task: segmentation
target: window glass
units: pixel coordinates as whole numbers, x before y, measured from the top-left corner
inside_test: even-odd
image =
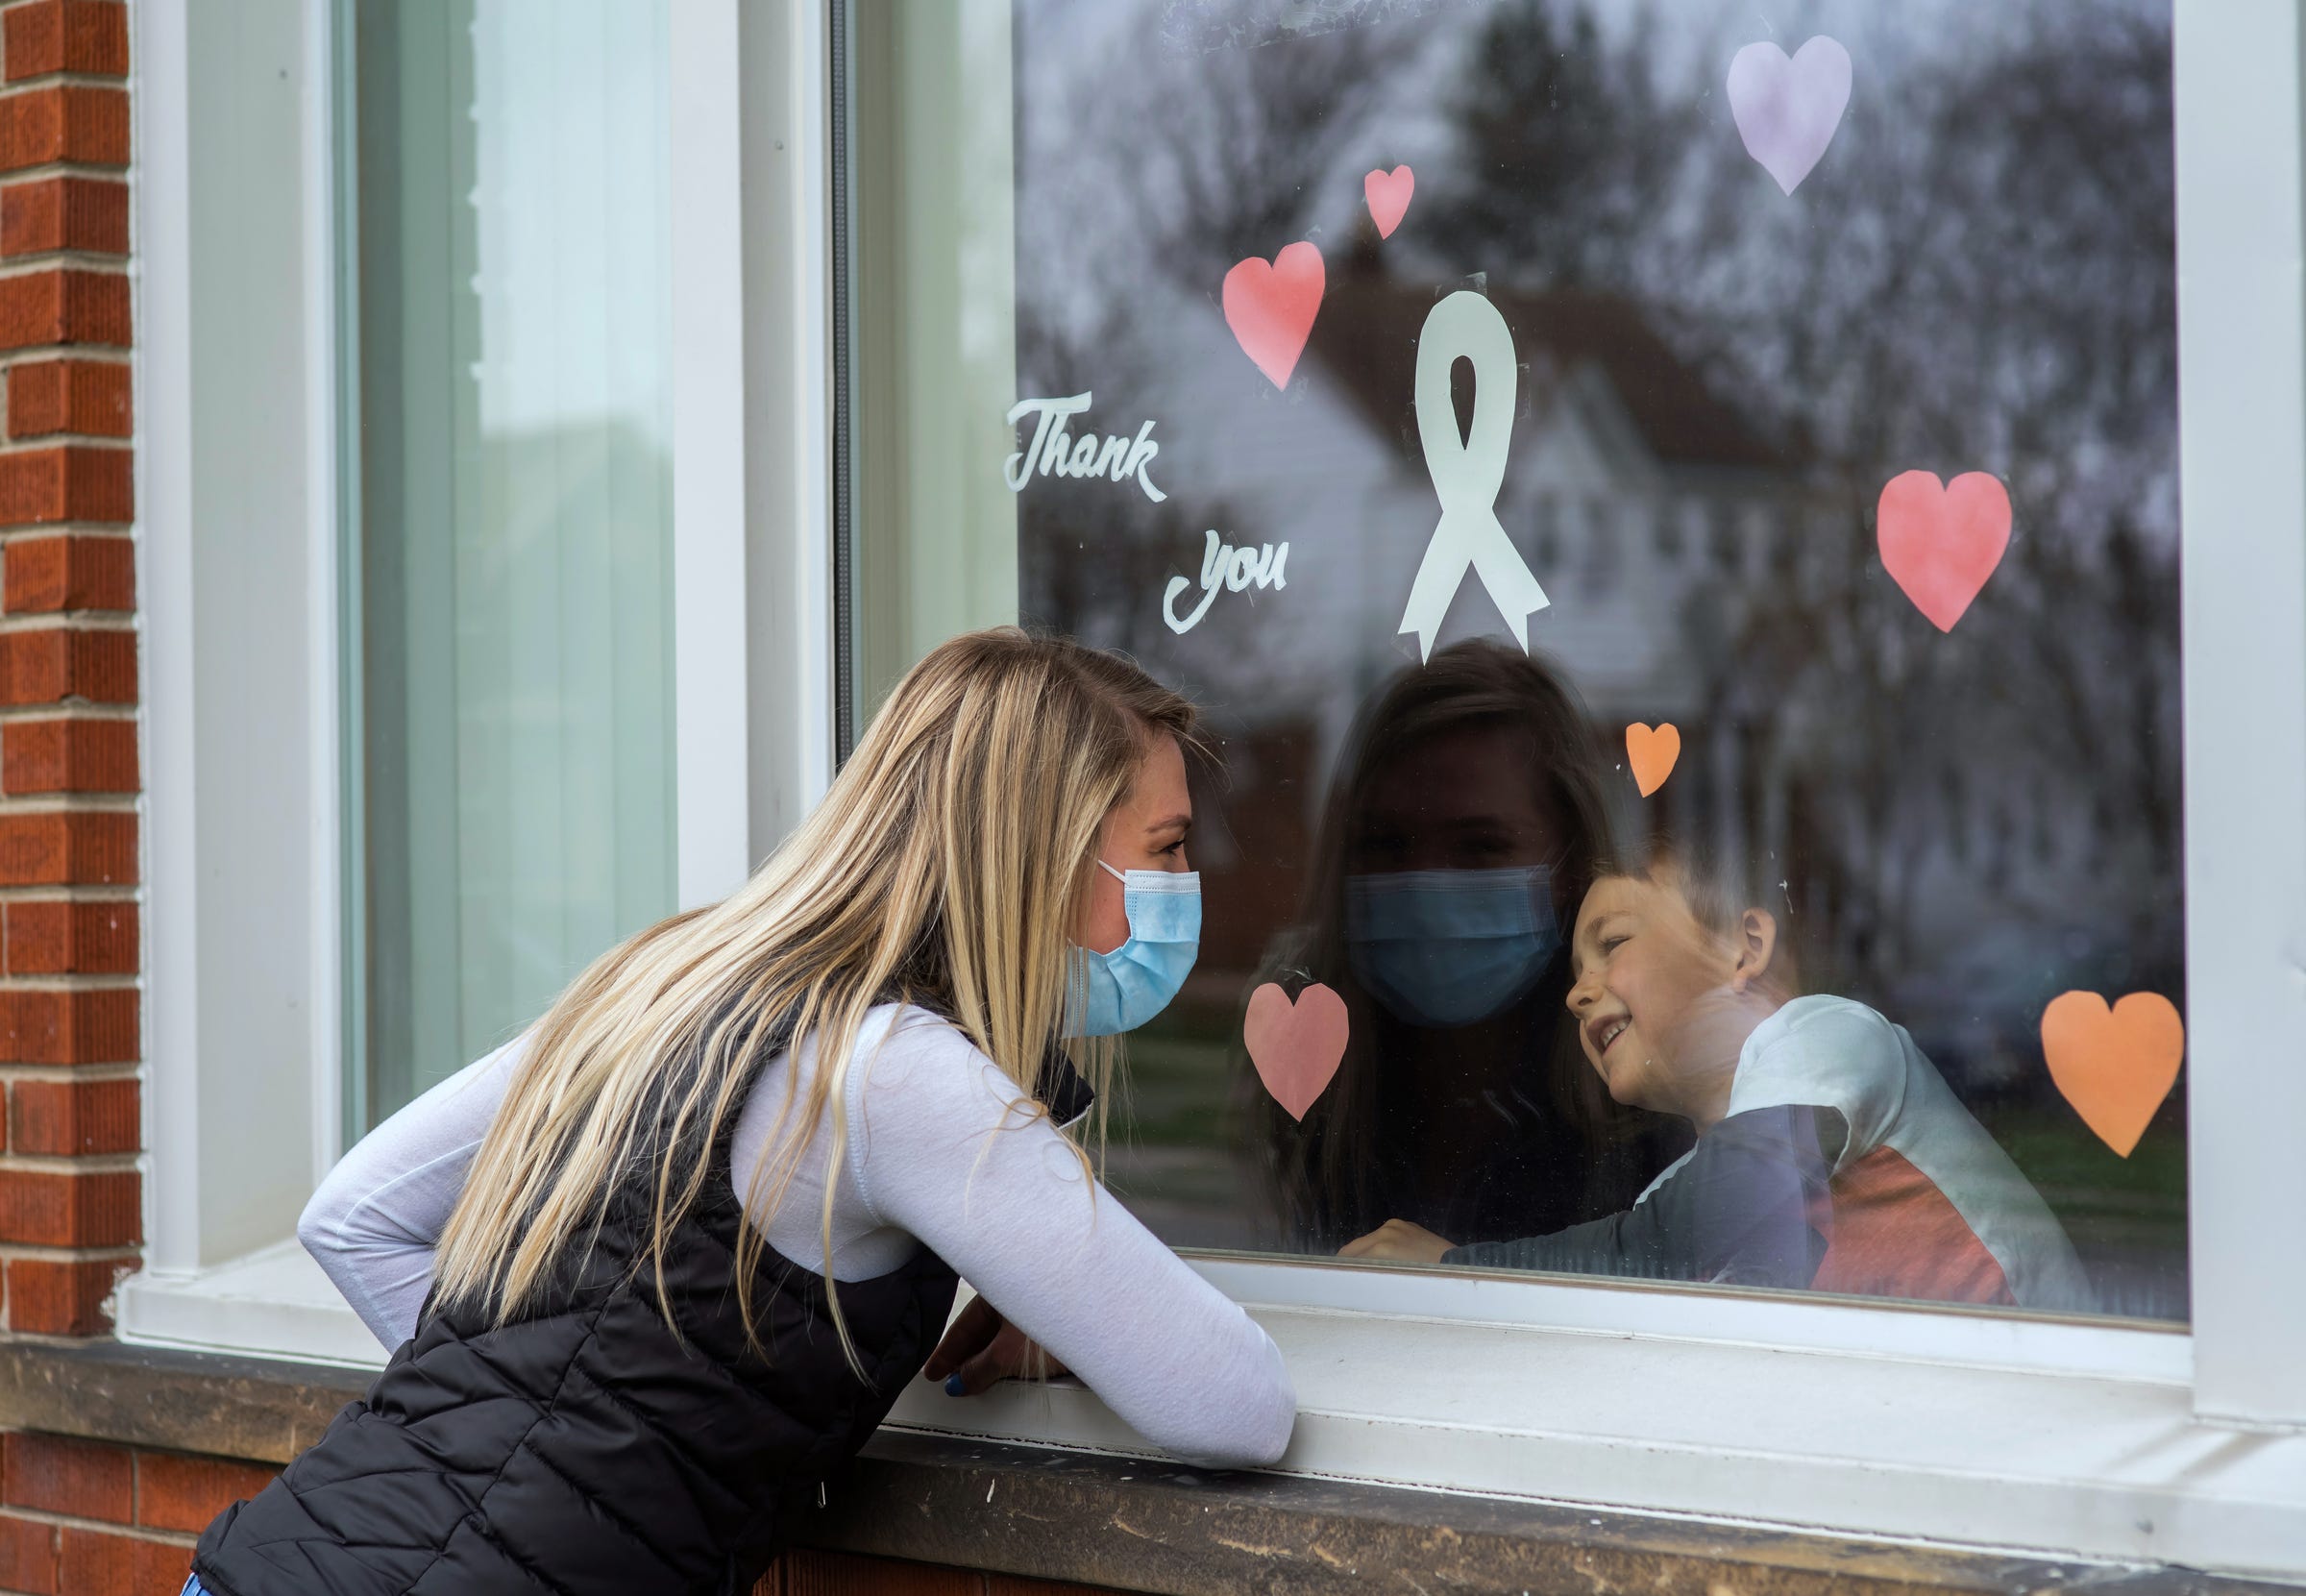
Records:
[[[667,7],[610,0],[361,0],[352,8],[356,289],[347,309],[351,398],[348,631],[348,1137],[514,1033],[601,950],[675,908],[667,168]]]
[[[1116,1184],[1176,1244],[1495,1270],[1539,1269],[2170,1320],[2186,1314],[2177,519],[2169,6],[1817,0],[1766,16],[1728,0],[1335,5],[1018,1],[884,12],[855,51],[859,231],[937,225],[910,254],[861,251],[858,493],[912,502],[858,528],[885,682],[949,628],[1006,616],[1126,650],[1207,708],[1213,758],[1197,791],[1205,935],[1186,994],[1133,1041],[1135,1139],[1113,1154]],[[895,585],[964,557],[1015,581],[1015,609],[902,620]]]

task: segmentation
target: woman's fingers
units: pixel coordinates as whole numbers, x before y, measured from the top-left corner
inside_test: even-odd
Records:
[[[981,1355],[1006,1327],[1005,1322],[983,1297],[976,1297],[964,1307],[923,1365],[923,1378],[943,1382],[969,1361]]]
[[[976,1395],[1007,1378],[1038,1379],[1066,1374],[1065,1367],[1015,1327],[1004,1324],[984,1349],[958,1364],[944,1382],[949,1395]]]

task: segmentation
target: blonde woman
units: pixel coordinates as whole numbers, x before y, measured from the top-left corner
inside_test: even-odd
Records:
[[[638,934],[587,970],[527,1034],[424,1095],[354,1149],[312,1199],[302,1237],[394,1356],[382,1374],[275,1484],[219,1517],[200,1542],[188,1589],[232,1596],[323,1592],[745,1591],[774,1555],[782,1517],[864,1442],[945,1329],[958,1271],[982,1293],[928,1365],[960,1397],[1025,1365],[1039,1344],[1157,1446],[1211,1465],[1270,1464],[1288,1441],[1294,1394],[1271,1340],[1106,1194],[1061,1128],[1111,1076],[1118,1034],[1173,997],[1198,944],[1198,884],[1186,860],[1191,707],[1119,657],[1004,628],[947,642],[900,683],[820,808],[737,895]]]

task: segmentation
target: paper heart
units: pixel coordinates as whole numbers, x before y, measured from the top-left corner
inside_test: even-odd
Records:
[[[2048,1004],[2041,1020],[2042,1044],[2053,1082],[2092,1130],[2119,1155],[2128,1157],[2175,1082],[2184,1053],[2184,1025],[2175,1006],[2157,993],[2134,993],[2121,997],[2110,1009],[2099,994],[2076,991],[2063,994]]]
[[[1663,784],[1675,767],[1682,744],[1677,727],[1669,723],[1660,724],[1654,731],[1647,724],[1635,723],[1626,728],[1628,760],[1641,796],[1648,797]]]
[[[1372,169],[1364,178],[1365,200],[1381,238],[1389,237],[1402,219],[1413,194],[1414,175],[1411,167],[1403,163],[1388,173],[1382,169]]]
[[[1269,982],[1257,988],[1248,1003],[1244,1024],[1245,1045],[1264,1088],[1294,1119],[1300,1120],[1337,1072],[1350,1033],[1347,1013],[1342,997],[1326,986],[1315,984],[1305,987],[1293,1004],[1281,986]]]
[[[1222,304],[1225,319],[1243,351],[1278,388],[1286,388],[1310,333],[1325,289],[1325,266],[1317,245],[1302,240],[1285,247],[1271,263],[1256,257],[1242,260],[1229,270],[1222,283]]]
[[[1790,60],[1775,42],[1761,41],[1744,46],[1733,59],[1728,78],[1728,95],[1733,117],[1748,153],[1790,194],[1819,162],[1837,130],[1852,90],[1852,61],[1847,50],[1830,37],[1816,36],[1805,42]]]
[[[2006,491],[1999,479],[1984,473],[1965,473],[1944,486],[1932,472],[1915,470],[1895,477],[1883,489],[1877,504],[1877,544],[1884,568],[1926,617],[1942,631],[1950,631],[1991,577],[2007,548],[2012,514]]]

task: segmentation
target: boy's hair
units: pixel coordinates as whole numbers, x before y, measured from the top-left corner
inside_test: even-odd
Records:
[[[1764,908],[1776,921],[1777,943],[1772,962],[1772,979],[1791,993],[1799,991],[1790,896],[1780,885],[1760,880],[1750,862],[1732,863],[1720,851],[1667,832],[1650,837],[1637,853],[1608,872],[1674,891],[1680,896],[1699,924],[1722,939],[1735,939],[1746,909]]]

